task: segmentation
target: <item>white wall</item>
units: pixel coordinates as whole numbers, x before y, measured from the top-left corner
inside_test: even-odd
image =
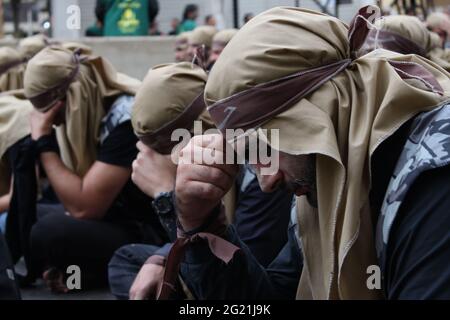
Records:
[[[74,39],[79,38],[84,36],[85,30],[95,22],[95,0],[52,0],[51,4],[52,8],[52,16],[53,36],[57,38]],[[79,6],[81,10],[81,14],[80,18],[81,22],[81,29],[74,29],[72,30],[67,28],[67,22],[69,15],[67,12],[67,8],[72,5],[76,5]]]
[[[70,38],[74,38],[83,36],[86,29],[95,22],[95,0],[52,0],[54,33],[55,37]],[[170,24],[171,20],[176,17],[181,19],[185,6],[190,3],[197,4],[200,9],[199,24],[203,24],[205,16],[209,14],[215,14],[219,19],[219,28],[228,28],[233,26],[233,11],[232,0],[159,0],[160,6],[160,11],[157,19],[162,32],[167,33],[171,29]],[[266,10],[276,6],[295,6],[296,0],[239,0],[239,23],[242,24],[243,18],[246,13],[251,13],[258,14]],[[80,6],[81,10],[81,30],[68,30],[66,27],[67,16],[66,9],[70,4],[76,4]],[[360,7],[366,4],[375,2],[375,0],[353,0],[353,3],[349,5],[341,5],[339,10],[340,18],[348,23]],[[311,0],[300,0],[300,6],[306,8],[316,10],[320,8]],[[326,2],[326,0],[321,1]]]
[[[174,37],[90,37],[77,39],[77,41],[85,44],[91,47],[94,53],[102,56],[108,59],[118,71],[140,79],[143,79],[149,69],[159,64],[174,62],[174,55],[175,41]],[[17,39],[2,39],[0,42],[0,47],[4,46],[17,47]],[[67,38],[58,38],[57,41],[72,40]]]

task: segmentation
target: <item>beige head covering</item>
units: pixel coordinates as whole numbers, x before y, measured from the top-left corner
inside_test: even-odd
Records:
[[[18,49],[21,55],[26,58],[30,59],[40,51],[49,45],[49,40],[45,35],[41,34],[36,35],[25,38],[20,41],[18,45]]]
[[[171,131],[180,127],[176,126],[167,132],[168,135],[155,135],[158,130],[170,124],[187,110],[199,96],[203,97],[204,88],[207,78],[207,74],[202,68],[187,62],[160,65],[151,69],[146,76],[141,87],[137,93],[132,115],[132,121],[135,132],[143,141],[151,147],[154,147],[160,143],[165,144],[170,142]],[[202,121],[204,130],[208,129],[212,127],[212,122],[203,104],[197,115],[189,119],[184,124],[186,129],[191,130],[194,124],[193,121],[198,119]],[[161,153],[170,153],[169,147],[167,150],[157,150]]]
[[[225,47],[231,40],[236,34],[239,30],[237,29],[226,29],[216,33],[213,39],[213,43],[212,45],[213,47],[217,45],[218,46]]]
[[[373,29],[369,35],[368,40],[365,47],[363,47],[362,51],[369,52],[377,48],[384,48],[404,54],[411,53],[420,54],[430,59],[448,71],[450,70],[450,64],[442,58],[443,51],[440,44],[439,36],[436,34],[428,30],[425,24],[420,21],[417,17],[406,15],[398,15],[394,16],[388,16],[376,21],[375,26],[381,30],[390,32],[393,35],[398,35],[412,42],[420,50],[413,50],[409,51],[407,48],[401,47],[397,39],[391,38],[393,39],[382,38],[379,35],[380,40],[376,40],[378,29]],[[423,53],[415,52],[415,51],[420,51]]]
[[[426,23],[430,28],[437,29],[441,29],[447,31],[450,35],[450,18],[445,13],[441,12],[432,12],[434,13],[430,13],[427,17]]]
[[[9,191],[10,175],[9,165],[5,155],[6,151],[13,145],[20,140],[30,134],[29,115],[32,109],[31,103],[27,100],[19,98],[6,92],[1,94],[0,95],[0,196],[5,194]]]
[[[189,37],[192,32],[190,31],[188,32],[183,32],[176,36],[176,42],[175,44],[177,49],[183,50],[187,49]]]
[[[215,27],[209,26],[200,26],[193,30],[189,35],[189,39],[188,41],[190,45],[198,45],[196,46],[205,45],[209,49],[212,45],[213,38],[216,33],[217,33],[217,29]]]
[[[278,129],[280,138],[279,150],[294,155],[316,154],[316,165],[318,200],[318,209],[311,207],[305,197],[297,198],[297,205],[302,248],[304,255],[304,264],[297,298],[334,299],[354,299],[377,298],[381,293],[369,290],[366,285],[368,266],[377,264],[369,202],[371,157],[378,146],[404,123],[420,112],[434,108],[447,99],[450,92],[450,81],[447,73],[434,67],[432,63],[418,56],[403,56],[389,51],[379,50],[354,61],[341,72],[283,112],[274,116],[259,127],[265,129]],[[265,83],[315,67],[326,65],[350,58],[349,28],[338,19],[317,12],[295,8],[274,8],[256,17],[246,24],[227,46],[209,76],[205,91],[205,98],[211,114],[215,102],[228,101],[233,96],[241,97],[244,91]],[[445,92],[444,96],[430,90],[420,81],[406,81],[402,79],[394,66],[418,66],[423,66],[438,79]],[[402,63],[392,65],[390,60]],[[239,109],[248,105],[235,105]],[[233,65],[233,72],[228,71]]]
[[[435,32],[430,32],[430,36],[432,47],[432,48],[428,53],[429,59],[437,64],[443,68],[447,71],[450,72],[450,51],[449,49],[445,49],[443,48],[441,43],[441,39],[438,34],[434,33]]]
[[[207,74],[201,67],[185,62],[180,63],[159,65],[150,70],[145,78],[141,87],[137,93],[132,115],[132,123],[137,136],[146,144],[162,154],[169,154],[177,142],[171,143],[171,135],[174,130],[180,128],[190,130],[192,135],[195,120],[201,120],[203,132],[214,127],[214,126],[205,108],[203,97],[204,88],[207,80]],[[234,215],[235,205],[235,189],[231,189],[224,198],[227,219],[231,222]],[[200,98],[202,107],[194,110],[193,106]],[[184,117],[189,112],[193,112],[192,117]]]
[[[0,92],[19,89],[23,88],[23,76],[25,65],[26,60],[21,56],[19,52],[12,48],[8,47],[0,47]]]
[[[78,175],[83,176],[95,160],[99,134],[100,123],[105,114],[104,98],[126,93],[134,96],[141,82],[117,72],[107,60],[97,56],[83,57],[81,63],[77,54],[65,49],[56,47],[47,47],[29,61],[25,74],[24,82],[25,94],[39,111],[46,111],[57,101],[66,98],[66,123],[57,129],[57,135],[64,163]],[[67,86],[61,86],[64,82]]]

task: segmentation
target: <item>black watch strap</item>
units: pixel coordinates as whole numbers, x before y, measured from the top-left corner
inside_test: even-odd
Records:
[[[174,192],[170,192],[168,193],[164,193],[156,197],[156,198],[153,202],[153,208],[157,215],[161,223],[168,235],[171,242],[175,241],[177,238],[177,225],[176,220],[177,220],[174,203]],[[159,211],[158,204],[157,202],[161,200],[163,197],[165,201],[170,201],[170,210],[169,210],[163,212]]]
[[[40,154],[46,152],[52,152],[59,153],[59,148],[57,140],[55,131],[53,129],[52,133],[43,136],[39,138],[36,142],[36,148],[37,154]]]

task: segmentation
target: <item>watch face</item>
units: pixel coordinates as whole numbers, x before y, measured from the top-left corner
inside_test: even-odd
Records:
[[[169,213],[172,209],[172,204],[171,197],[164,195],[162,196],[157,198],[154,202],[154,206],[157,211],[161,214],[165,214]]]

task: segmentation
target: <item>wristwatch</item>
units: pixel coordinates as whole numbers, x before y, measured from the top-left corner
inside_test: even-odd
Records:
[[[173,211],[174,211],[173,201],[172,203],[173,192],[161,192],[155,199],[152,203],[152,205],[154,209],[158,215],[166,215]]]
[[[161,193],[156,197],[152,203],[152,206],[158,217],[161,223],[168,234],[170,239],[173,241],[177,238],[177,222],[176,224],[177,219],[173,199],[174,192],[172,191],[170,192],[165,192]]]

